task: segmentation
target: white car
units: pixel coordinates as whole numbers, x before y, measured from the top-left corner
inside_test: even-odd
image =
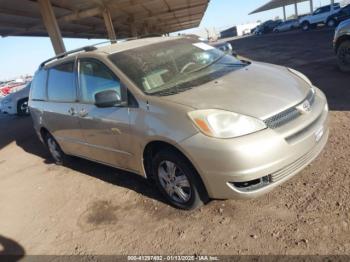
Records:
[[[338,3],[333,4],[335,5],[327,5],[319,8],[314,11],[312,15],[305,16],[303,17],[299,20],[302,30],[306,31],[313,27],[315,27],[319,24],[326,24],[329,16],[339,11],[340,9],[340,4]]]
[[[0,112],[13,115],[16,114],[20,116],[24,116],[29,115],[28,102],[29,93],[31,84],[31,82],[30,82],[23,86],[17,87],[8,95],[0,98]]]

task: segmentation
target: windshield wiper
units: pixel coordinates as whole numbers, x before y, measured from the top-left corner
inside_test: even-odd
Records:
[[[233,67],[238,67],[245,66],[248,64],[240,63],[217,63],[220,65],[228,66]]]
[[[222,58],[226,56],[226,54],[224,54],[218,57],[218,58],[214,60],[210,63],[202,67],[195,70],[191,71],[185,74],[191,74],[205,69],[216,63],[222,59]]]
[[[193,88],[191,87],[186,87],[188,88],[182,87],[178,87],[187,82],[187,79],[183,80],[181,80],[184,76],[184,74],[180,74],[176,77],[174,77],[171,81],[166,84],[166,86],[171,86],[168,88],[162,88],[158,91],[148,93],[148,95],[160,95],[162,96],[175,94],[186,91],[187,90]]]

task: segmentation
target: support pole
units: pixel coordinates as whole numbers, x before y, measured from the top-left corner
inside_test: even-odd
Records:
[[[143,29],[143,33],[145,36],[149,35],[149,25],[147,24],[145,24]]]
[[[133,37],[137,37],[138,35],[137,28],[135,24],[131,24],[130,26],[131,36]]]
[[[104,20],[108,35],[108,37],[112,43],[116,43],[116,34],[114,28],[114,27],[110,13],[108,9],[105,9],[102,14],[103,14],[103,16]]]
[[[38,0],[39,7],[43,22],[47,31],[53,46],[56,55],[62,53],[66,52],[66,51],[62,37],[61,32],[58,25],[57,20],[54,13],[50,0]]]
[[[287,20],[286,13],[286,8],[287,7],[283,6],[283,10],[284,20],[285,22]]]
[[[299,16],[298,13],[298,6],[296,1],[294,5],[295,9],[295,14],[297,20]]]
[[[310,0],[310,13],[312,14],[314,10],[313,4],[313,0]]]

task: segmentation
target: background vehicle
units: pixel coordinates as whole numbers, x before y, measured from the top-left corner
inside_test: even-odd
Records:
[[[0,97],[3,97],[11,93],[12,89],[18,87],[22,86],[26,84],[25,80],[19,79],[18,80],[12,81],[9,82],[4,85],[0,86]]]
[[[29,115],[28,102],[29,94],[31,85],[30,81],[28,84],[21,86],[16,87],[16,91],[12,92],[0,100],[0,112],[10,114],[16,114],[20,116],[24,116]]]
[[[283,20],[269,20],[265,22],[257,27],[255,31],[255,34],[260,35],[269,33],[273,32],[274,28],[283,22],[281,21]]]
[[[298,28],[299,28],[299,20],[295,19],[291,19],[293,20],[288,20],[284,22],[283,22],[276,26],[273,30],[275,32],[282,32],[292,30]]]
[[[341,23],[337,28],[335,32],[335,36],[333,41],[334,47],[334,49],[337,55],[338,59],[338,64],[340,69],[345,72],[350,72],[350,19]]]
[[[301,18],[300,18],[299,22],[301,26],[302,30],[306,31],[317,26],[319,24],[326,24],[328,17],[336,12],[340,9],[340,4],[338,3],[333,4],[335,5],[327,5],[319,8],[314,11],[312,15],[305,16]]]
[[[327,18],[327,24],[329,27],[333,27],[338,25],[341,22],[345,20],[350,19],[350,4],[342,8],[337,12],[333,14]]]

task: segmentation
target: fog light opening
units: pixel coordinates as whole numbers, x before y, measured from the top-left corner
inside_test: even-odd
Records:
[[[246,191],[244,192],[257,190],[266,186],[271,183],[271,176],[266,176],[261,178],[249,181],[239,182],[235,182],[231,183],[234,187],[241,191]]]

